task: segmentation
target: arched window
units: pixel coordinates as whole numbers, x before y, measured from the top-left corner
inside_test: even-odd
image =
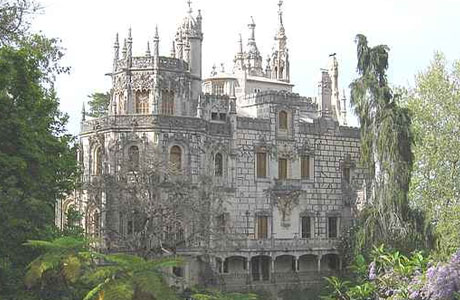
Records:
[[[223,157],[221,153],[217,153],[215,156],[215,162],[214,175],[220,177],[223,175]]]
[[[287,130],[288,128],[288,116],[287,112],[283,111],[280,111],[279,114],[279,129],[283,130]]]
[[[139,165],[139,148],[136,146],[131,146],[128,151],[128,157],[131,169],[138,169]]]
[[[149,92],[147,91],[137,91],[136,94],[136,113],[139,114],[149,114]]]
[[[182,168],[182,151],[180,147],[176,145],[170,149],[170,162],[172,166],[172,170],[175,172],[180,172]]]
[[[162,93],[161,112],[162,114],[167,115],[174,115],[174,92],[172,91],[167,90],[163,90]]]
[[[101,146],[99,146],[94,150],[93,161],[93,175],[101,175],[102,173],[102,153]]]

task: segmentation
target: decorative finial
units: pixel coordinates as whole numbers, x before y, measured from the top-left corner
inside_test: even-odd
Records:
[[[283,0],[280,0],[278,4],[279,10],[278,9],[279,19],[280,24],[281,28],[283,26],[283,22],[282,15],[283,14],[282,10]]]
[[[243,45],[242,36],[240,32],[239,37],[239,54],[243,54]]]
[[[126,56],[127,50],[127,41],[125,37],[123,44],[122,52],[123,56]]]
[[[157,24],[155,27],[155,32],[154,39],[159,39],[158,26]]]
[[[132,31],[131,27],[129,27],[128,34],[128,40],[132,40]]]
[[[82,115],[82,119],[80,120],[84,121],[86,120],[86,116],[85,103],[83,102],[81,114]]]
[[[175,42],[173,39],[172,44],[171,53],[171,57],[174,58],[176,57],[176,49]]]
[[[192,13],[192,9],[191,5],[192,1],[190,0],[187,1],[189,9],[188,12],[189,13],[191,14]]]
[[[225,67],[224,63],[221,63],[221,72],[224,73],[225,73]]]
[[[149,56],[147,57],[151,56],[150,48],[150,44],[148,41],[147,44],[146,56]]]
[[[115,44],[114,42],[114,47],[117,48],[119,47],[119,35],[120,34],[116,33]]]

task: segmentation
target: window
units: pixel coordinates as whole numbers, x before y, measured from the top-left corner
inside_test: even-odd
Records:
[[[214,82],[212,86],[212,94],[217,95],[223,95],[224,93],[224,82]]]
[[[267,177],[266,162],[266,152],[258,152],[257,155],[257,177],[259,178],[263,178]]]
[[[307,216],[303,216],[301,219],[301,234],[302,238],[311,238],[311,228],[312,230],[311,221],[311,217]]]
[[[218,120],[218,113],[216,112],[212,112],[211,115],[211,120]]]
[[[226,233],[227,219],[227,215],[225,213],[218,215],[216,218],[216,223],[218,232],[222,233]]]
[[[170,151],[170,161],[172,168],[173,171],[176,172],[180,172],[182,168],[182,151],[180,147],[176,145],[172,147]]]
[[[215,156],[215,162],[214,175],[218,177],[222,177],[223,175],[223,157],[221,153],[217,153]]]
[[[337,238],[338,236],[338,217],[329,217],[328,220],[328,237],[331,238]]]
[[[283,111],[282,110],[279,114],[279,129],[282,130],[287,130],[288,128],[288,116],[287,112]]]
[[[280,158],[278,161],[278,178],[281,180],[287,179],[287,159],[285,158]]]
[[[301,178],[304,179],[310,179],[310,156],[305,156],[301,157]]]
[[[219,120],[222,121],[226,121],[226,113],[219,113]]]
[[[135,95],[136,95],[136,113],[139,114],[149,114],[149,92],[147,91],[137,91]]]
[[[102,151],[100,146],[98,146],[95,150],[93,160],[94,158],[93,169],[93,174],[96,175],[101,175],[102,173]]]
[[[268,216],[258,216],[257,219],[257,238],[260,239],[267,239],[268,237]]]
[[[136,170],[134,169],[138,169],[139,165],[139,150],[137,146],[131,146],[128,151],[128,158],[130,165],[131,169]]]
[[[344,179],[346,183],[350,183],[350,167],[344,167],[343,170],[343,179]]]
[[[172,91],[167,90],[163,90],[162,93],[161,112],[162,114],[167,115],[173,115],[174,113],[174,92]]]

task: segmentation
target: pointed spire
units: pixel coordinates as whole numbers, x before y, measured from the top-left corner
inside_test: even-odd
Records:
[[[278,4],[279,9],[278,12],[279,18],[279,22],[280,28],[283,27],[283,17],[282,19],[283,12],[282,10],[283,0],[280,0]]]
[[[174,58],[176,57],[176,48],[174,39],[172,42],[171,55],[171,57]]]
[[[159,38],[158,27],[156,24],[155,29],[155,34],[153,40],[153,56],[158,57],[159,55]]]
[[[81,121],[85,121],[86,120],[86,116],[85,103],[83,102],[82,106],[81,117]]]
[[[248,26],[250,30],[250,35],[249,42],[255,42],[255,29],[256,25],[253,17],[251,15],[251,22]]]
[[[148,41],[147,43],[146,56],[149,57],[151,56],[150,48],[150,44]]]
[[[193,11],[191,6],[192,2],[191,0],[190,0],[187,1],[188,7],[188,11],[187,11],[190,15]]]
[[[125,59],[126,58],[127,50],[127,41],[125,37],[123,44],[122,53],[123,58]]]
[[[127,48],[127,57],[126,57],[128,61],[127,63],[128,67],[131,67],[132,61],[132,33],[131,26],[128,31]]]
[[[240,32],[239,37],[239,52],[237,53],[242,54],[243,54],[243,45],[242,36]]]
[[[114,44],[114,55],[113,70],[115,73],[117,66],[117,62],[119,59],[119,37],[117,32]]]

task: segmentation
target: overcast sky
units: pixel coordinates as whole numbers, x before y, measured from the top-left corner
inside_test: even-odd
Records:
[[[320,69],[328,66],[328,54],[336,52],[339,63],[339,85],[346,90],[349,99],[347,86],[355,76],[356,54],[354,38],[357,33],[364,33],[368,38],[370,45],[386,44],[391,48],[389,78],[393,85],[412,85],[416,73],[426,68],[436,51],[443,51],[449,60],[460,58],[460,29],[459,22],[460,0],[318,0],[314,1],[284,0],[283,11],[291,64],[291,81],[295,84],[294,91],[305,96],[316,96]],[[57,89],[61,102],[61,109],[70,115],[69,132],[78,134],[82,103],[88,100],[87,95],[96,92],[103,92],[110,89],[111,79],[104,75],[112,69],[113,45],[115,34],[119,31],[121,40],[127,35],[128,28],[133,27],[133,55],[144,55],[147,42],[151,40],[157,23],[160,35],[160,55],[169,55],[175,30],[187,11],[186,0],[132,0],[128,1],[114,0],[40,0],[46,11],[34,21],[35,30],[42,30],[48,37],[61,37],[63,47],[67,49],[63,63],[72,67],[71,74],[58,77]],[[194,15],[200,8],[203,16],[203,76],[209,75],[212,65],[223,63],[230,70],[237,47],[238,34],[242,33],[245,42],[248,36],[247,25],[252,15],[256,23],[256,41],[264,59],[271,51],[277,26],[277,0],[193,0]]]

